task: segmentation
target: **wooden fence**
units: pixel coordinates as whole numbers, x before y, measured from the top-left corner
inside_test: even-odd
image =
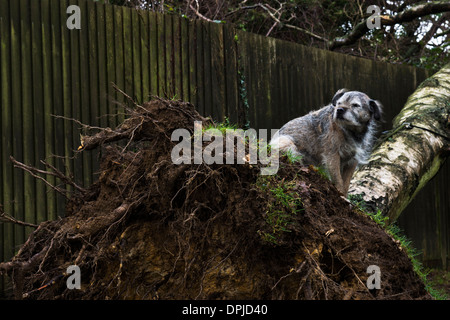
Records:
[[[73,151],[80,145],[78,123],[53,116],[73,118],[90,125],[115,126],[123,117],[122,109],[114,101],[124,103],[124,98],[113,89],[112,82],[141,103],[152,94],[191,101],[202,114],[222,121],[226,115],[233,122],[257,128],[278,128],[287,121],[329,102],[335,91],[343,87],[366,92],[384,104],[385,130],[420,82],[428,76],[427,71],[407,66],[386,64],[316,49],[240,31],[229,25],[193,21],[173,15],[165,15],[102,4],[89,0],[0,0],[0,117],[1,129],[0,152],[0,201],[5,211],[20,220],[37,223],[64,215],[64,200],[49,190],[44,183],[13,167],[9,159],[10,155],[27,164],[43,168],[42,159],[73,175],[80,184],[89,185],[95,179],[98,168],[97,152],[85,153],[75,158]],[[424,260],[447,261],[449,248],[449,182],[440,175],[419,195],[421,206],[410,205],[402,217],[418,248],[424,250]],[[12,257],[31,230],[17,225],[0,224],[0,261]],[[68,29],[66,23],[71,14],[66,12],[69,4],[80,7],[81,29]],[[52,177],[47,177],[51,184],[59,183]],[[443,170],[448,178],[448,164]],[[423,228],[423,220],[430,222]]]

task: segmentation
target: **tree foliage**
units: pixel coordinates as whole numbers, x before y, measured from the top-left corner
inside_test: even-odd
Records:
[[[270,0],[266,1],[252,0],[165,0],[104,0],[111,4],[122,5],[135,8],[182,15],[192,19],[200,19],[222,23],[231,23],[244,30],[302,44],[336,51],[357,56],[394,63],[404,63],[427,68],[436,71],[449,62],[450,40],[450,3],[446,1],[384,0],[357,0],[353,1],[339,0]],[[366,20],[371,16],[371,12],[367,13],[367,9],[371,4],[380,7],[382,18],[382,25],[380,29],[364,30],[353,38],[345,38],[359,27],[364,26]],[[345,40],[344,44],[339,43]]]

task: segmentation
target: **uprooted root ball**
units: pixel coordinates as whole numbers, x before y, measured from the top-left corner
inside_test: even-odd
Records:
[[[87,189],[74,195],[68,206],[65,218],[40,224],[12,261],[2,264],[2,269],[12,277],[16,298],[45,299],[342,299],[429,299],[423,284],[415,273],[407,256],[385,232],[365,215],[351,207],[340,195],[332,184],[313,169],[291,164],[282,157],[278,173],[273,176],[260,176],[260,164],[173,164],[170,155],[175,143],[170,140],[173,129],[185,128],[193,132],[195,120],[212,123],[199,115],[189,103],[156,99],[128,111],[129,118],[115,129],[105,129],[83,138],[82,150],[103,147],[99,180]],[[71,290],[66,287],[66,268],[71,265],[79,265],[81,273],[81,290]],[[372,264],[381,269],[381,289],[368,289],[366,283],[369,276],[367,269]]]

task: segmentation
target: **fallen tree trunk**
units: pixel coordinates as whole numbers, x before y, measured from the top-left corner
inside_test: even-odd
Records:
[[[348,193],[351,198],[362,200],[367,210],[374,212],[381,211],[391,222],[395,221],[408,204],[412,201],[415,196],[439,170],[450,153],[450,64],[447,64],[438,72],[423,82],[418,88],[408,99],[403,109],[393,121],[393,129],[374,150],[367,164],[359,168],[353,176]]]

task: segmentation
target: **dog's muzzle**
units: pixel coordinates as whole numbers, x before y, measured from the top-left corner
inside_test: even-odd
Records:
[[[336,109],[336,118],[339,119],[343,119],[343,116],[345,112],[345,109],[344,109],[340,107]]]

